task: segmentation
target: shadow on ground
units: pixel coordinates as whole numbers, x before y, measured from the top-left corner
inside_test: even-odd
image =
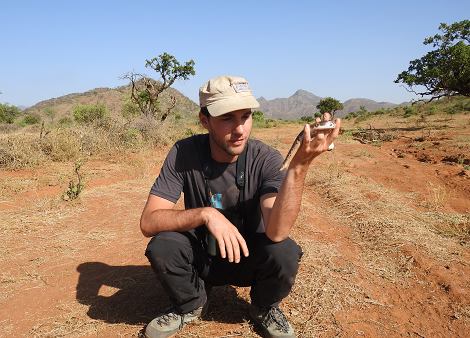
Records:
[[[80,274],[76,290],[76,298],[79,303],[89,305],[88,316],[93,319],[100,320],[110,323],[124,323],[132,325],[145,325],[150,321],[161,311],[170,305],[168,298],[165,294],[150,266],[113,266],[99,262],[89,262],[78,265],[77,270]],[[239,297],[235,288],[231,286],[213,287],[210,297],[210,309],[203,319],[225,323],[242,323],[249,319],[249,303]]]

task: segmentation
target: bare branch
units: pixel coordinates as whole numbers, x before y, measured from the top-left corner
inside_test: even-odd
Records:
[[[170,100],[171,98],[172,105],[168,108],[167,109],[166,113],[162,115],[161,120],[162,122],[165,121],[168,116],[170,112],[170,110],[174,108],[176,104],[176,97],[171,95],[170,96]]]

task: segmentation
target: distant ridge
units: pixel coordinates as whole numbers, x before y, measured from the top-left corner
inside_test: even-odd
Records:
[[[131,85],[124,85],[113,89],[109,88],[96,88],[83,93],[76,93],[68,94],[63,96],[42,101],[29,108],[25,109],[25,112],[42,116],[44,108],[51,107],[57,111],[56,121],[62,117],[72,117],[73,107],[77,105],[95,104],[106,104],[108,111],[113,115],[120,115],[122,104],[130,97]],[[199,106],[177,90],[172,88],[168,88],[159,96],[160,108],[163,112],[170,104],[169,94],[174,96],[178,99],[176,105],[172,110],[172,114],[180,113],[184,116],[196,115],[199,109]]]
[[[83,93],[74,93],[65,95],[60,97],[42,101],[33,106],[22,109],[27,113],[42,116],[44,108],[51,107],[57,111],[56,121],[64,116],[71,117],[74,105],[97,104],[106,104],[109,112],[113,115],[120,115],[122,105],[130,95],[130,85],[124,85],[113,89],[109,88],[96,88]],[[260,104],[259,110],[263,112],[266,117],[274,119],[298,119],[303,116],[312,116],[319,110],[315,107],[323,98],[315,95],[305,90],[299,89],[291,96],[287,98],[278,98],[271,100],[261,97],[257,99]],[[176,107],[172,110],[173,114],[180,113],[184,116],[190,116],[197,115],[199,108],[198,104],[194,102],[177,90],[172,88],[168,88],[161,95],[159,99],[161,102],[160,107],[163,112],[170,103],[169,94],[173,95],[177,97],[177,102]],[[336,117],[342,117],[346,115],[350,112],[356,112],[360,110],[360,106],[364,106],[369,111],[374,111],[384,108],[393,108],[400,105],[401,106],[409,105],[409,102],[404,102],[400,104],[396,104],[387,102],[377,102],[369,99],[361,98],[355,98],[342,102],[345,108],[343,110],[336,112]]]
[[[320,111],[316,108],[317,104],[324,98],[315,95],[307,91],[299,89],[293,95],[288,98],[278,98],[271,100],[267,100],[263,97],[259,97],[258,101],[260,104],[259,110],[263,112],[266,117],[274,119],[280,118],[285,119],[297,119],[303,116],[314,116],[315,113]],[[336,112],[336,117],[342,117],[351,112],[355,112],[360,110],[360,106],[364,106],[367,111],[375,111],[384,108],[393,108],[398,106],[409,105],[409,102],[405,102],[400,104],[396,104],[387,102],[377,102],[373,100],[362,98],[355,98],[343,102],[344,109]]]

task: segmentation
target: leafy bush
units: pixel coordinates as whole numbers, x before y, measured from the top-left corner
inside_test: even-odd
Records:
[[[253,126],[258,127],[262,127],[260,128],[266,127],[266,120],[264,115],[262,111],[256,110],[252,112]]]
[[[447,108],[445,110],[446,113],[451,115],[460,113],[464,113],[466,111],[470,110],[470,103],[460,102],[459,102],[454,105]]]
[[[371,118],[372,118],[373,114],[370,112],[366,111],[363,113],[358,117],[357,116],[356,123],[357,123],[365,121]]]
[[[430,106],[426,112],[427,115],[434,115],[439,111],[439,107],[436,105],[432,105],[431,108]]]
[[[90,123],[97,120],[102,119],[107,115],[107,110],[105,104],[100,104],[96,105],[84,105],[82,106],[78,105],[73,108],[73,112],[74,120],[80,123]]]
[[[60,119],[59,122],[58,122],[61,127],[65,127],[70,126],[73,124],[73,120],[70,118],[68,117],[64,117]]]
[[[315,120],[313,116],[303,116],[299,119],[302,121],[309,123]]]
[[[140,116],[142,114],[140,109],[138,105],[129,101],[129,102],[124,103],[121,108],[121,113],[124,118],[128,119]]]
[[[387,109],[382,108],[378,110],[373,112],[373,115],[385,115],[390,114],[391,110],[390,108],[385,108]]]
[[[403,117],[407,118],[417,114],[416,110],[414,106],[404,106],[403,109],[405,113],[403,116]]]
[[[342,118],[345,120],[350,120],[354,118],[358,117],[358,113],[357,115],[355,112],[351,112]]]
[[[254,122],[265,122],[265,117],[262,111],[256,110],[254,112],[253,110],[252,117]]]
[[[39,120],[36,116],[32,116],[28,115],[24,117],[23,120],[25,124],[31,125],[35,124],[39,124]]]

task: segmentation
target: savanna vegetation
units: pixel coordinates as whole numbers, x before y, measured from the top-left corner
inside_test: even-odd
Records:
[[[0,275],[0,299],[8,311],[0,319],[6,336],[58,337],[113,336],[140,337],[143,326],[168,304],[143,254],[146,243],[138,229],[138,222],[146,197],[170,146],[178,139],[204,131],[198,124],[197,105],[173,106],[173,99],[165,96],[165,89],[152,104],[154,111],[142,109],[137,102],[151,102],[144,89],[132,93],[132,85],[114,91],[104,88],[45,102],[34,110],[23,112],[7,104],[0,106],[0,113],[7,117],[0,126],[0,230],[4,239],[0,245],[0,263],[4,268]],[[281,305],[295,328],[298,337],[418,337],[437,336],[468,337],[470,333],[470,287],[468,281],[470,254],[470,189],[470,98],[462,95],[371,112],[364,107],[346,116],[335,149],[316,159],[307,176],[301,210],[292,234],[305,252],[293,292]],[[249,288],[214,288],[209,315],[194,325],[188,325],[178,337],[259,337],[260,333],[247,316]],[[305,116],[298,120],[267,119],[261,111],[254,111],[252,137],[264,141],[285,155],[303,123],[314,121],[315,116]],[[319,109],[330,112],[340,108],[340,102],[330,97]],[[171,96],[185,99],[172,91]]]

